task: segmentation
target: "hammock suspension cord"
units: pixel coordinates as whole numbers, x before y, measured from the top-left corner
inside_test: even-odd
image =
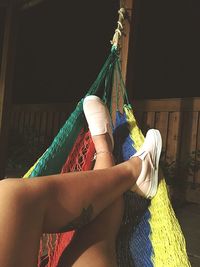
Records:
[[[111,43],[113,46],[113,48],[117,49],[120,37],[121,37],[123,28],[123,22],[125,18],[126,11],[125,8],[120,8],[118,11],[119,17],[117,22],[117,26],[118,25],[116,29],[112,40]]]

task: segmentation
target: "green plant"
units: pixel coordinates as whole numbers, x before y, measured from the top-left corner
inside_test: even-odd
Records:
[[[169,161],[167,157],[166,160],[161,160],[161,163],[162,169],[164,173],[167,184],[175,187],[180,186],[185,186],[185,184],[189,175],[194,176],[194,173],[200,170],[200,150],[197,150],[192,152],[192,153],[187,155],[182,159],[179,158],[173,161]],[[193,181],[193,185],[195,186],[195,181]]]
[[[10,130],[9,135],[8,157],[7,164],[7,169],[12,169],[25,170],[30,167],[45,150],[46,146],[45,144],[40,141],[41,137],[37,131],[31,128],[24,128],[23,133],[18,130],[12,129]]]

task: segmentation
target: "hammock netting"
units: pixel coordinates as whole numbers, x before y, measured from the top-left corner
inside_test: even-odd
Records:
[[[145,199],[130,191],[124,194],[125,209],[123,219],[117,239],[116,245],[118,266],[127,267],[187,267],[191,266],[187,256],[185,239],[171,204],[167,189],[166,183],[164,177],[160,181],[156,196],[151,200]],[[50,146],[29,171],[25,174],[24,178],[30,178],[48,175],[66,172],[91,170],[93,166],[94,146],[83,113],[83,98],[77,105],[74,111],[68,119],[55,138]],[[94,83],[88,91],[87,95],[94,94],[100,96],[113,113],[113,90],[115,90],[116,99],[115,103],[116,121],[113,134],[115,142],[114,155],[117,163],[127,160],[138,150],[144,141],[144,137],[138,126],[131,107],[127,101],[124,84],[122,78],[121,73],[119,56],[116,49],[112,49],[108,58]],[[41,244],[38,259],[38,266],[55,267],[61,265],[63,253],[73,238],[75,231],[64,232],[66,233],[52,234],[46,234],[41,240]],[[124,95],[125,102],[122,113],[118,111],[118,101],[119,91]]]

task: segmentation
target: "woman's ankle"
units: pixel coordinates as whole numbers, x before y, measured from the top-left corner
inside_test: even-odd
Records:
[[[134,158],[130,158],[127,162],[128,167],[130,171],[130,175],[132,180],[133,180],[133,184],[135,184],[141,172],[142,168],[142,163],[141,159],[137,157],[132,157]]]
[[[112,143],[110,139],[110,137],[108,133],[105,133],[105,134],[94,136],[92,137],[95,148],[97,155],[99,152],[106,151],[112,153]]]

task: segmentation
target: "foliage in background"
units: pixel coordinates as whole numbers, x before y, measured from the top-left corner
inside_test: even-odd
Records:
[[[161,160],[161,163],[162,169],[164,173],[167,184],[172,186],[175,187],[182,187],[186,186],[187,179],[188,175],[193,177],[196,172],[200,170],[200,150],[197,150],[192,152],[193,153],[186,155],[183,160],[179,158],[175,160],[170,162],[168,158],[165,160]],[[195,180],[193,180],[193,184],[195,187]]]
[[[41,133],[39,136],[39,134],[35,129],[25,128],[23,132],[24,133],[21,133],[15,129],[11,129],[9,133],[9,143],[8,152],[7,171],[14,170],[17,172],[25,171],[30,168],[41,155],[45,150],[48,145],[41,141],[39,140],[42,140]]]

